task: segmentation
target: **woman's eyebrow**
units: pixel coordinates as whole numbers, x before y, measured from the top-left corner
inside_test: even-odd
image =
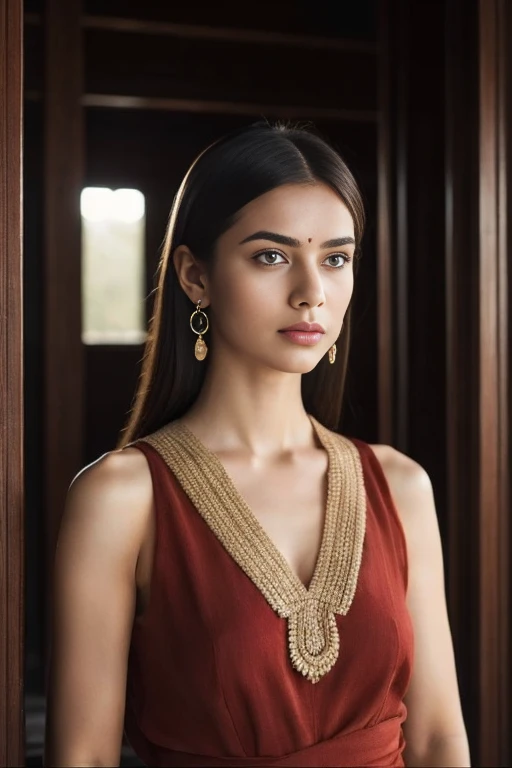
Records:
[[[301,245],[300,241],[294,238],[287,236],[263,230],[262,231],[258,231],[247,237],[239,243],[240,245],[254,240],[268,240],[283,245],[291,247],[300,247]]]
[[[338,247],[346,245],[351,244],[355,245],[355,239],[349,235],[344,237],[331,239],[321,244],[320,248],[329,248]]]
[[[266,240],[290,247],[301,247],[302,243],[295,238],[280,234],[262,230],[251,234],[239,243],[240,245],[254,240]],[[336,238],[326,241],[319,246],[322,248],[329,248],[338,247],[349,244],[355,244],[354,238],[350,236],[346,236],[344,237]]]

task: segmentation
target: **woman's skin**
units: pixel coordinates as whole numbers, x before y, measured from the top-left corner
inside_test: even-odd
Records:
[[[251,202],[240,212],[234,225],[219,238],[210,272],[184,245],[176,249],[172,259],[182,287],[191,300],[191,314],[199,298],[209,318],[211,344],[208,376],[197,400],[182,420],[223,463],[242,496],[297,575],[307,586],[312,576],[320,544],[326,497],[327,454],[317,442],[301,398],[301,374],[311,371],[338,338],[353,291],[354,224],[348,209],[329,187],[319,184],[281,186]],[[55,609],[45,765],[118,765],[122,735],[127,660],[132,624],[141,615],[148,600],[155,538],[151,477],[145,457],[135,448],[109,452],[80,472],[69,489],[55,560],[54,585]],[[462,716],[445,598],[442,553],[431,483],[420,465],[387,445],[372,446],[383,468],[405,532],[409,563],[408,605],[415,633],[415,658],[411,683],[406,699],[409,715],[403,727],[407,743],[404,759],[407,766],[469,766],[469,750]],[[316,346],[300,346],[278,332],[299,321],[318,322],[326,329]],[[336,238],[342,245],[321,247]],[[269,233],[278,234],[282,242],[272,242]],[[190,333],[190,355],[197,338]],[[283,237],[295,239],[295,244],[283,244]]]

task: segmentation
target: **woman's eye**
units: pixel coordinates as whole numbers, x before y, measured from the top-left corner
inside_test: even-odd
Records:
[[[343,268],[349,261],[350,263],[350,257],[345,254],[334,254],[328,257],[327,256],[327,261],[331,260],[332,259],[341,259],[344,261],[340,264],[341,263],[333,264],[329,264],[329,266],[336,268]]]
[[[283,262],[278,260],[278,257],[284,257],[280,252],[273,250],[268,250],[255,255],[253,258],[259,261],[264,266],[268,266],[270,267]],[[351,260],[351,257],[345,254],[333,254],[326,258],[326,261],[335,260],[339,262],[327,264],[332,268],[341,269]],[[265,261],[261,260],[265,258]]]
[[[272,266],[277,263],[281,263],[276,260],[276,257],[283,256],[278,251],[269,250],[264,252],[257,254],[254,258],[258,260],[258,261],[265,266]],[[259,261],[262,257],[270,259],[267,262],[263,261]]]

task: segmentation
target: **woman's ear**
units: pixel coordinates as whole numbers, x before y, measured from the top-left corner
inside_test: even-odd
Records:
[[[209,293],[208,278],[205,265],[197,259],[186,245],[180,245],[175,250],[172,257],[177,276],[181,287],[195,305],[201,299],[201,308],[207,307],[210,302]]]

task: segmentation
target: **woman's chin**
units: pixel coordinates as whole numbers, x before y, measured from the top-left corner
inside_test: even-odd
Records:
[[[285,359],[289,356],[281,356],[280,360],[276,361],[276,367],[286,373],[305,374],[314,370],[320,361],[320,358],[316,355],[311,354],[308,356],[303,356],[303,359]]]

